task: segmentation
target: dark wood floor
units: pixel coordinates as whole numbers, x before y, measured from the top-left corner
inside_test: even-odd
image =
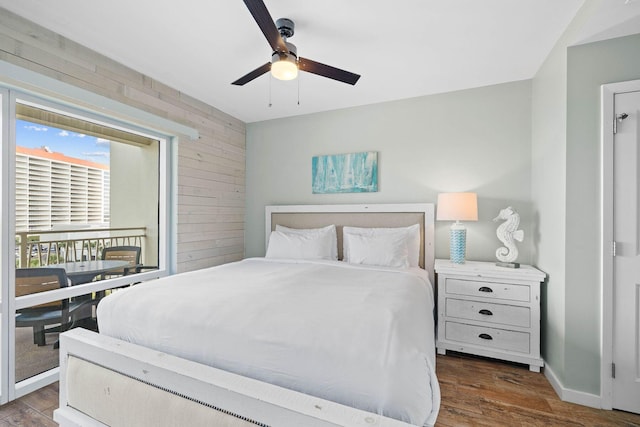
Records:
[[[487,426],[581,426],[598,427],[613,426],[640,427],[640,415],[616,411],[599,410],[560,401],[543,374],[530,372],[527,367],[457,354],[437,357],[437,373],[441,388],[442,402],[436,427]],[[58,405],[58,384],[56,383],[0,407],[0,427],[13,426],[29,426],[48,427],[57,425],[52,418],[53,411]]]
[[[28,395],[4,405],[0,407],[0,427],[14,426],[31,427],[55,427],[59,425],[53,421],[53,412],[58,406],[58,382],[36,391]]]
[[[447,356],[437,356],[437,374],[441,388],[442,402],[436,425],[440,427],[487,426],[590,426],[613,426],[640,427],[640,415],[617,411],[599,410],[561,401],[543,374],[530,372],[527,366],[511,364],[448,352]]]

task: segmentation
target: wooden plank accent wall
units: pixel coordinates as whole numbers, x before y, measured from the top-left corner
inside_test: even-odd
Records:
[[[16,65],[196,129],[201,136],[197,142],[182,137],[178,149],[178,186],[177,263],[179,273],[242,259],[244,252],[245,176],[245,123],[233,117],[131,69],[81,45],[43,28],[0,7],[0,59]]]

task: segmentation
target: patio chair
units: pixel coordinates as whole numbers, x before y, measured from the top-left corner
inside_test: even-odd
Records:
[[[100,277],[102,280],[114,277],[137,273],[144,269],[155,269],[158,267],[146,267],[140,264],[141,248],[137,246],[114,246],[104,248],[102,252],[102,260],[116,260],[127,261],[129,264],[121,268],[113,270],[103,273]],[[96,301],[100,301],[106,294],[106,291],[100,291],[96,293]],[[130,285],[124,285],[113,289],[123,288]]]
[[[16,327],[33,327],[34,344],[41,346],[46,345],[45,333],[61,332],[70,328],[73,313],[85,304],[83,301],[71,301],[66,298],[64,299],[17,310],[15,319]],[[16,270],[15,297],[67,287],[69,283],[65,270],[61,268],[25,268]],[[56,325],[49,328],[50,325]]]
[[[137,246],[113,246],[104,248],[102,252],[102,260],[115,260],[126,261],[130,264],[119,269],[109,271],[102,275],[102,279],[130,274],[137,272],[142,267],[140,263],[141,252],[141,248]]]

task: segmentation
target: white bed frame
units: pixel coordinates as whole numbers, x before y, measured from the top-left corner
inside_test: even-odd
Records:
[[[409,427],[406,423],[252,379],[79,328],[60,334],[60,407],[54,411],[54,419],[62,426],[122,426],[143,425],[166,426],[192,425],[231,426],[285,426],[297,427],[360,426]],[[343,214],[369,212],[380,213],[419,213],[423,217],[424,265],[433,281],[433,222],[434,206],[430,204],[397,204],[389,205],[267,206],[267,234],[272,228],[272,215],[312,213],[335,219],[331,214],[338,213]],[[440,394],[435,382],[433,411],[427,425],[433,425],[438,414]],[[356,226],[370,223],[357,220],[338,224]],[[377,226],[399,226],[395,222],[391,224],[386,222]],[[311,222],[315,223],[319,220],[315,215]]]

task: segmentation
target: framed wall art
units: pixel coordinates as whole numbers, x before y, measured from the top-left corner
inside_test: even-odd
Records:
[[[378,192],[378,152],[360,152],[356,153],[315,156],[312,159],[312,194],[343,193]]]

